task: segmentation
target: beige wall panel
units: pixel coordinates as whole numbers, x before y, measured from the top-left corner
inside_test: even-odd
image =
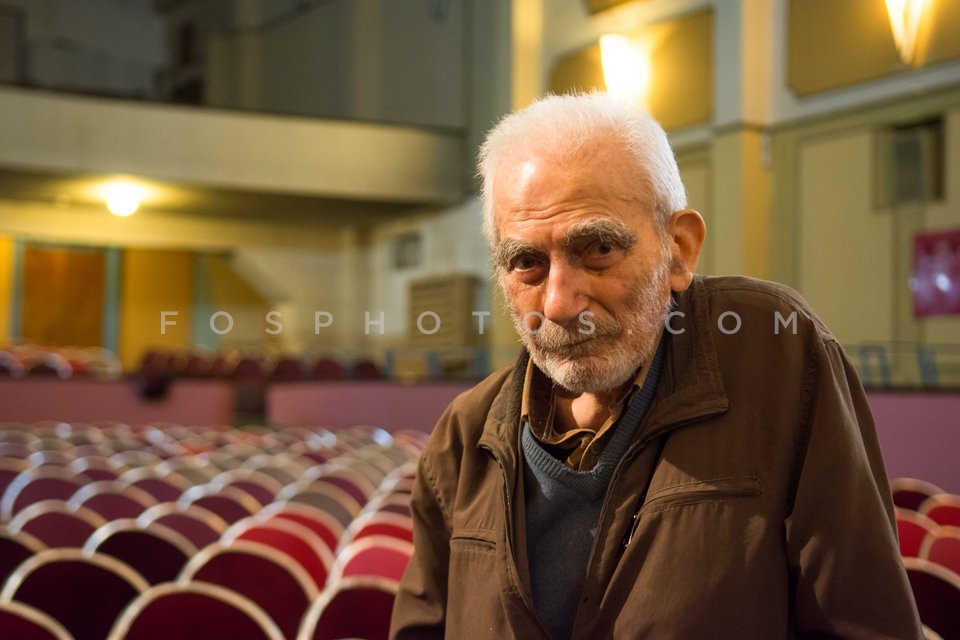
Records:
[[[788,84],[798,96],[813,94],[912,70],[900,60],[897,53],[884,0],[788,0]],[[955,0],[941,0],[931,3],[931,9],[925,19],[918,39],[916,67],[960,58],[960,3]]]
[[[712,183],[712,191],[714,212],[708,232],[712,235],[712,245],[714,252],[713,268],[716,274],[742,274],[744,270],[742,241],[743,237],[743,193],[741,187],[741,178],[740,155],[741,150],[740,137],[737,133],[715,135],[712,141],[712,158],[713,162]]]
[[[960,227],[960,108],[956,108],[946,114],[944,120],[944,144],[945,196],[943,201],[927,205],[925,213],[925,226],[926,230],[953,229]],[[930,343],[945,343],[956,344],[960,335],[960,316],[947,316],[943,317],[931,317],[918,321],[922,327],[924,341]]]
[[[715,256],[713,227],[714,223],[714,213],[712,208],[711,181],[711,168],[708,156],[704,152],[690,153],[679,153],[677,159],[681,174],[687,193],[689,207],[699,212],[704,218],[707,229],[707,233],[697,268],[697,273],[707,275],[715,275]]]
[[[892,217],[875,213],[872,207],[872,137],[869,130],[856,130],[849,133],[808,139],[800,146],[798,159],[799,179],[799,288],[842,343],[849,345],[867,341],[889,341],[894,339],[892,267],[893,238]]]

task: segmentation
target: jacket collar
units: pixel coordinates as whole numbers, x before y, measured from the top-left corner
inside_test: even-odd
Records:
[[[689,288],[676,296],[676,306],[669,326],[667,354],[654,399],[638,435],[639,439],[647,440],[681,425],[726,411],[729,403],[724,387],[710,325],[708,296],[702,278],[695,277]],[[520,428],[519,421],[523,382],[529,355],[524,349],[507,379],[491,405],[479,443],[501,456],[504,463],[516,464],[516,448],[512,445],[518,442]]]

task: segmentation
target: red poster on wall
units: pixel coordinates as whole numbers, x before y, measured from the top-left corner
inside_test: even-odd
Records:
[[[913,293],[914,315],[920,317],[960,314],[960,228],[926,233],[916,234],[914,240],[913,273],[910,284]]]

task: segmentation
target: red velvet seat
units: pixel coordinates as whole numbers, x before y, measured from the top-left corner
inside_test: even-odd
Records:
[[[375,491],[376,487],[368,478],[350,469],[338,469],[321,474],[314,478],[309,475],[302,480],[305,485],[315,486],[319,483],[326,483],[342,489],[352,497],[361,508],[366,504]]]
[[[925,559],[908,557],[903,559],[904,563],[920,616],[921,622],[945,639],[960,637],[960,575]]]
[[[125,518],[136,518],[148,508],[156,504],[156,499],[144,490],[130,486],[126,486],[116,481],[105,480],[90,483],[82,487],[68,500],[68,504],[75,507],[85,507],[100,515],[109,521]]]
[[[1,602],[0,607],[0,627],[5,637],[17,640],[73,640],[72,636],[61,624],[45,613],[33,607],[17,602]]]
[[[234,524],[222,537],[223,543],[229,546],[234,541],[255,542],[272,548],[286,555],[300,565],[310,576],[319,590],[326,584],[330,569],[334,561],[333,555],[322,540],[308,528],[291,521],[277,519],[261,521],[255,517]]]
[[[299,625],[309,605],[318,594],[318,590],[312,578],[299,564],[291,562],[285,554],[270,547],[235,539],[227,546],[217,544],[208,546],[190,561],[181,574],[180,581],[200,581],[221,585],[250,599],[262,608],[280,628],[286,638],[291,640],[295,638]]]
[[[153,523],[161,524],[175,531],[185,537],[198,549],[219,540],[221,536],[228,528],[228,524],[219,516],[199,506],[174,503],[161,503],[145,511],[137,520],[140,526],[147,528]]]
[[[326,512],[304,504],[276,502],[265,507],[258,515],[258,519],[268,522],[273,519],[288,520],[304,526],[314,532],[327,546],[331,553],[335,552],[344,533],[344,527],[339,521]]]
[[[0,527],[0,586],[24,560],[47,548],[39,539],[26,532],[13,532],[4,527]]]
[[[330,576],[330,583],[349,577],[371,576],[385,578],[399,583],[413,553],[413,543],[390,536],[366,536],[350,543],[339,551]]]
[[[931,483],[920,479],[900,477],[890,480],[890,486],[892,495],[895,506],[916,511],[919,510],[920,504],[926,499],[931,496],[940,493],[944,493],[942,489]]]
[[[253,497],[241,490],[234,487],[220,487],[210,484],[193,487],[184,492],[178,500],[181,505],[193,505],[198,506],[218,515],[229,525],[258,512],[261,506]]]
[[[197,549],[187,538],[163,525],[153,522],[147,528],[141,527],[134,519],[121,519],[112,521],[96,530],[88,539],[83,548],[87,553],[99,553],[113,557],[126,563],[139,573],[148,583],[153,584],[174,580],[191,557],[197,553]]]
[[[250,599],[222,586],[200,582],[184,583],[164,583],[150,588],[130,604],[117,621],[107,640],[283,640],[282,632],[263,610]]]
[[[287,485],[277,497],[277,501],[304,504],[325,511],[337,520],[345,529],[361,513],[361,506],[356,500],[341,488],[325,483],[312,483],[308,485]]]
[[[396,582],[375,578],[346,578],[340,582],[330,585],[313,603],[302,621],[298,640],[333,640],[345,638],[363,638],[367,640],[387,640],[393,605],[397,591]]]
[[[896,507],[895,511],[899,542],[900,552],[903,557],[917,557],[924,540],[937,526],[936,522],[917,512],[907,509]]]
[[[8,525],[10,531],[30,534],[48,547],[57,548],[82,547],[90,535],[99,527],[107,523],[103,517],[86,508],[72,506],[61,500],[44,500],[29,506],[20,511]]]
[[[926,537],[919,550],[919,557],[923,558],[947,568],[960,575],[960,527],[938,526]]]
[[[217,487],[231,486],[235,487],[247,493],[257,500],[261,506],[270,504],[282,489],[283,485],[273,477],[253,469],[239,468],[221,472],[209,483]]]
[[[151,495],[158,503],[167,502],[175,502],[191,485],[180,477],[169,475],[163,478],[158,475],[153,466],[135,468],[125,472],[117,479],[122,486],[133,487],[144,491]]]
[[[394,513],[379,511],[362,513],[350,526],[342,538],[340,546],[344,547],[360,539],[370,536],[384,536],[396,538],[412,544],[413,539],[413,525],[411,517]]]
[[[74,476],[73,472],[66,468],[58,466],[44,466],[27,469],[16,476],[7,487],[0,502],[0,517],[4,521],[9,521],[14,515],[27,506],[43,500],[56,499],[67,501],[82,485]]]
[[[106,636],[117,617],[134,598],[148,586],[144,579],[128,566],[116,559],[98,554],[88,555],[79,549],[48,549],[37,554],[23,563],[8,579],[0,596],[1,601],[18,601],[43,611],[63,625],[76,640],[102,640]]]
[[[940,525],[960,527],[960,496],[947,493],[940,493],[931,496],[922,502],[919,508],[919,512],[925,515]]]

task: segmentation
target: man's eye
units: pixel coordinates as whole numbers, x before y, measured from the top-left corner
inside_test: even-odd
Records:
[[[528,270],[538,266],[538,260],[532,256],[519,256],[513,260],[511,266],[515,270]]]
[[[600,241],[595,244],[594,251],[601,255],[607,255],[612,252],[615,248],[613,244],[608,242]]]
[[[614,265],[623,254],[623,248],[618,244],[614,242],[602,240],[597,240],[589,245],[582,255],[582,260],[584,265],[589,268],[598,269],[603,269]]]

